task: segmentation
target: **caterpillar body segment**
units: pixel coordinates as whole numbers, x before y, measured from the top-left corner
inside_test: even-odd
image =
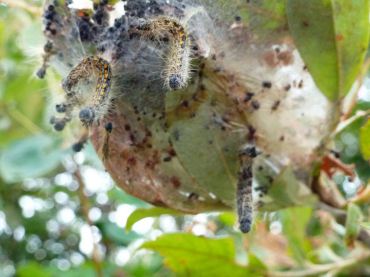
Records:
[[[108,61],[100,57],[94,56],[90,56],[85,58],[75,67],[71,71],[63,83],[63,87],[66,92],[70,102],[77,104],[87,98],[87,106],[81,109],[79,113],[79,117],[83,124],[88,126],[92,124],[94,120],[98,120],[103,115],[105,110],[110,104],[111,99],[110,94],[112,74],[111,67]],[[85,81],[94,76],[95,75],[97,79],[96,83],[95,92],[92,98],[90,97],[89,91],[85,91],[80,92],[80,95],[76,95],[77,93],[73,90],[81,81]]]
[[[248,233],[250,231],[253,221],[253,189],[252,191],[253,176],[252,167],[253,163],[253,159],[258,155],[255,147],[247,147],[241,151],[239,155],[240,163],[240,167],[237,186],[236,201],[237,199],[237,210],[239,225],[240,230],[244,233]]]
[[[109,96],[109,92],[111,87],[111,82],[112,74],[110,64],[105,60],[99,57],[92,57],[95,68],[99,71],[98,76],[97,86],[96,88],[94,100],[94,105],[98,105],[104,101]]]
[[[168,42],[168,50],[165,59],[165,67],[163,71],[163,77],[165,81],[165,86],[171,90],[176,90],[184,88],[187,84],[189,77],[191,54],[190,46],[191,44],[189,35],[185,28],[177,19],[163,16],[161,16],[148,21],[137,28],[140,35],[147,39],[149,39],[158,42]]]
[[[190,41],[186,40],[185,42],[176,42],[172,44],[170,49],[168,55],[166,63],[166,67],[164,71],[166,85],[167,85],[169,89],[176,90],[181,89],[185,87],[189,79],[190,63]]]

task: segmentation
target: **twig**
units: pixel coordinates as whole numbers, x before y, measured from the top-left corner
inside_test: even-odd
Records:
[[[338,209],[328,205],[328,204],[321,202],[319,204],[319,208],[328,212],[334,216],[337,222],[343,225],[345,224],[347,216],[347,214],[344,210]],[[357,240],[365,245],[369,248],[370,248],[370,235],[368,231],[367,231],[363,228],[361,228],[357,237]]]
[[[273,271],[269,273],[269,276],[280,277],[296,277],[317,275],[322,274],[326,272],[332,271],[336,271],[338,272],[370,258],[370,251],[362,251],[362,252],[348,259],[344,259],[337,262],[321,265],[314,265],[309,268],[300,270],[284,271]]]
[[[30,133],[35,134],[41,133],[43,130],[38,126],[34,123],[26,116],[18,110],[14,108],[12,108],[5,106],[4,108],[7,114],[16,121],[23,127],[29,131]]]
[[[370,114],[370,110],[366,110],[368,111],[357,111],[357,113],[353,116],[349,118],[344,121],[340,122],[333,133],[332,133],[331,137],[333,138],[339,133],[342,131],[351,124],[358,119],[362,117],[364,117]]]
[[[80,202],[82,214],[86,222],[87,222],[91,229],[93,225],[92,221],[89,218],[88,214],[90,206],[88,198],[86,196],[83,191],[84,187],[85,187],[83,179],[81,174],[80,169],[77,164],[77,168],[76,170],[73,174],[77,181],[79,185],[78,190],[78,194]],[[103,268],[101,260],[99,256],[98,246],[96,242],[94,241],[93,240],[93,244],[92,261],[93,263],[98,277],[103,277]]]

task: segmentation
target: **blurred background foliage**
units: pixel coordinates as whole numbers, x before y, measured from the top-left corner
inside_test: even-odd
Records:
[[[368,118],[370,106],[370,79],[367,75],[368,59],[365,63],[361,95],[350,115],[336,135],[336,145],[345,170],[348,164],[355,165],[355,175],[350,177],[343,172],[336,174],[326,181],[330,191],[345,203],[341,209],[321,203],[316,207],[295,207],[276,212],[260,214],[254,229],[249,235],[242,235],[235,226],[236,219],[233,212],[200,214],[195,216],[182,215],[170,210],[153,207],[117,189],[89,144],[82,153],[72,153],[70,140],[64,139],[53,131],[48,123],[51,91],[60,89],[60,77],[49,71],[47,79],[39,80],[34,75],[40,63],[44,41],[41,22],[42,4],[40,0],[12,0],[0,2],[0,276],[223,276],[303,276],[318,275],[361,276],[370,275],[370,253],[369,192],[370,124]]]

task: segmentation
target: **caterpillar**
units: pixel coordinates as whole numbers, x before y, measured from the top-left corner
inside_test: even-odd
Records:
[[[253,175],[252,168],[253,160],[258,154],[256,148],[248,146],[240,151],[239,155],[240,165],[237,187],[236,199],[237,201],[237,209],[239,225],[240,230],[244,233],[248,233],[250,231],[253,221],[253,196],[252,189]]]
[[[86,92],[83,91],[82,94],[78,95],[73,90],[80,81],[89,79],[93,74],[97,74],[97,79],[94,96],[91,100],[92,103],[86,107],[82,108],[79,113],[79,118],[84,125],[89,126],[93,124],[93,122],[99,120],[111,103],[111,98],[109,94],[111,87],[112,72],[109,62],[100,57],[94,56],[90,56],[83,59],[78,65],[74,67],[64,81],[62,86],[67,93],[67,97],[71,98],[72,102],[79,103],[81,99],[85,98],[90,99],[90,98],[84,95]],[[77,97],[77,101],[72,99]]]
[[[187,85],[190,75],[190,57],[191,53],[190,46],[190,38],[185,28],[177,19],[163,16],[159,16],[137,27],[137,31],[145,38],[159,42],[164,41],[168,41],[169,45],[168,52],[165,59],[165,67],[163,71],[163,77],[165,81],[165,86],[171,90],[178,90],[183,88]]]

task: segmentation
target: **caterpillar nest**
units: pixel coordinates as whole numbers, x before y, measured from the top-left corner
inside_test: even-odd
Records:
[[[83,141],[90,137],[106,168],[118,185],[127,192],[152,204],[172,208],[189,213],[234,208],[238,211],[240,228],[245,233],[252,228],[254,207],[260,210],[270,209],[275,200],[268,193],[276,178],[287,168],[291,168],[299,183],[306,183],[317,150],[329,133],[332,106],[316,87],[284,27],[284,22],[276,30],[264,31],[249,7],[259,5],[260,1],[233,1],[232,5],[214,1],[163,1],[124,1],[112,6],[103,1],[90,9],[76,8],[76,3],[59,0],[48,0],[45,6],[44,19],[46,43],[43,65],[37,75],[43,77],[49,65],[62,75],[65,100],[56,106],[57,112],[63,116],[53,116],[52,123],[56,130],[61,130],[71,121],[78,121],[88,129],[74,148],[81,151]],[[250,15],[242,18],[241,13]],[[308,189],[303,194],[310,194]]]

